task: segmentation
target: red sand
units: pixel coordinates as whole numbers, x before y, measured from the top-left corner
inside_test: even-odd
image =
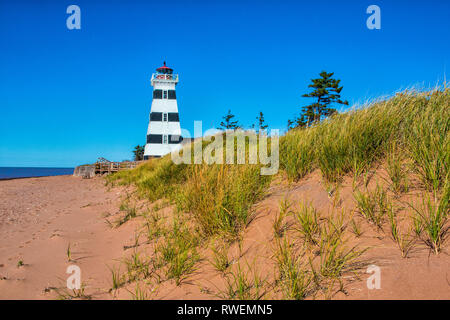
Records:
[[[81,268],[83,282],[86,286],[86,293],[94,299],[131,299],[132,285],[111,293],[111,267],[119,265],[118,261],[131,252],[123,247],[134,244],[135,233],[141,222],[139,218],[127,222],[118,228],[111,229],[104,219],[119,213],[120,198],[126,193],[123,188],[107,189],[102,178],[86,179],[69,176],[58,176],[0,181],[0,299],[54,299],[58,297],[54,289],[65,287],[67,277],[66,268],[74,264]],[[369,274],[361,273],[359,279],[346,285],[346,293],[334,294],[333,299],[450,299],[450,260],[446,246],[438,256],[433,255],[424,244],[418,243],[408,259],[402,258],[399,250],[387,231],[382,235],[361,219],[364,234],[357,240],[360,245],[373,247],[364,257],[381,267],[381,289],[369,290],[365,282]],[[324,213],[330,212],[332,202],[324,188],[319,175],[315,173],[299,183],[290,185],[273,183],[267,197],[255,206],[256,218],[245,231],[241,259],[255,262],[261,274],[273,274],[274,264],[271,255],[271,244],[273,240],[272,223],[278,210],[279,200],[286,196],[295,202],[304,199],[312,202],[316,209]],[[207,258],[199,263],[197,271],[178,287],[171,281],[162,282],[153,298],[166,299],[212,299],[211,291],[223,284],[223,277],[213,269]],[[353,211],[354,205],[351,190],[351,180],[342,183],[340,208]],[[68,262],[67,251],[70,243],[73,262]],[[138,248],[148,254],[151,248],[144,244]],[[237,258],[237,246],[233,246],[231,253]],[[269,292],[267,298],[278,298]],[[170,207],[163,210],[170,215]],[[23,261],[24,266],[18,266],[18,261]],[[210,251],[204,250],[204,254],[208,255]]]

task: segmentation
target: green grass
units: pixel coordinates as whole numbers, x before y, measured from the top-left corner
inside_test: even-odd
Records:
[[[353,274],[362,268],[365,264],[361,257],[367,249],[360,249],[357,245],[349,247],[346,239],[347,225],[345,211],[341,212],[322,219],[318,218],[320,214],[310,207],[302,205],[300,212],[301,218],[296,220],[296,228],[301,231],[304,242],[310,244],[309,246],[298,245],[298,243],[289,241],[287,237],[276,239],[276,248],[274,255],[278,273],[276,285],[280,289],[283,299],[304,299],[311,296],[315,297],[317,293],[321,292],[327,297],[332,297],[336,282],[340,284],[339,290],[343,291],[344,285],[342,278],[345,275]]]
[[[316,280],[320,276],[324,278],[339,279],[343,274],[355,271],[361,267],[362,263],[359,259],[366,250],[365,249],[361,250],[356,246],[348,247],[343,233],[346,227],[341,216],[337,218],[330,217],[326,223],[320,227],[321,239],[319,245],[319,250],[317,254],[319,261],[318,268],[316,269],[311,265],[314,271]]]
[[[66,288],[56,289],[55,290],[58,296],[59,301],[60,300],[71,300],[75,299],[82,300],[91,300],[92,296],[85,293],[86,284],[82,283],[79,289],[74,289],[70,290]]]
[[[376,226],[381,230],[383,227],[383,223],[388,212],[389,208],[390,202],[387,196],[387,192],[381,186],[377,184],[376,189],[372,191],[361,192],[359,189],[354,192],[354,197],[357,207],[359,211],[368,221],[372,223]]]
[[[318,168],[329,183],[338,183],[345,174],[352,173],[357,176],[367,171],[376,162],[386,158],[388,171],[394,188],[397,192],[407,191],[408,184],[405,180],[405,170],[402,161],[411,162],[413,170],[420,178],[424,186],[435,193],[441,193],[445,180],[449,178],[448,169],[450,161],[450,137],[448,133],[450,126],[450,89],[437,89],[428,92],[406,91],[386,100],[375,102],[358,109],[336,115],[312,127],[292,130],[280,139],[280,167],[291,180],[298,180],[310,172]],[[164,198],[175,204],[180,211],[189,212],[200,227],[202,236],[207,237],[218,235],[235,238],[251,219],[251,206],[261,199],[271,180],[271,176],[261,176],[260,171],[261,165],[214,165],[200,164],[196,165],[174,164],[169,155],[161,159],[153,159],[132,170],[122,171],[108,177],[108,184],[134,184],[140,197],[153,201]],[[124,220],[134,216],[132,210],[126,214]],[[201,142],[205,147],[210,142]]]
[[[315,149],[313,146],[317,144],[319,137],[317,128],[310,128],[306,130],[293,130],[280,139],[280,167],[284,169],[291,180],[298,180],[300,179],[312,171],[317,167]]]
[[[416,239],[409,230],[407,233],[401,233],[397,222],[397,218],[393,208],[389,213],[389,218],[391,229],[391,234],[392,238],[397,244],[401,252],[403,258],[407,258],[410,251],[413,247]]]
[[[424,185],[431,191],[436,192],[442,189],[449,176],[450,156],[450,137],[449,133],[450,125],[450,90],[448,89],[444,92],[435,91],[425,94],[417,99],[416,103],[417,107],[411,110],[411,114],[407,117],[405,122],[409,129],[406,135],[406,144],[410,157],[414,162],[413,168],[420,177]]]
[[[69,241],[66,251],[67,259],[68,262],[72,262],[73,261],[72,258],[72,254],[71,245]]]
[[[128,198],[127,200],[122,202],[119,209],[125,213],[123,216],[119,218],[114,221],[114,227],[118,227],[125,223],[131,219],[135,218],[138,215],[136,206],[132,206],[130,205],[130,201]]]
[[[352,231],[355,235],[356,237],[360,237],[362,234],[361,225],[354,220],[356,219],[352,219],[351,222]]]
[[[135,185],[139,196],[153,202],[160,199],[166,199],[177,206],[180,211],[189,212],[200,227],[204,238],[219,234],[231,238],[236,238],[243,227],[247,225],[250,220],[250,209],[252,205],[261,199],[272,177],[260,175],[261,164],[231,165],[214,165],[200,164],[196,165],[174,164],[169,155],[161,159],[153,159],[132,170],[122,171],[108,177],[108,184]],[[124,203],[124,210],[127,214],[115,223],[119,225],[134,216],[132,210]]]
[[[285,299],[302,300],[309,296],[315,291],[312,274],[302,262],[303,255],[295,252],[292,244],[285,237],[285,239],[277,241],[277,250],[275,254],[275,258],[277,263],[279,277],[278,281],[280,285],[283,298]]]
[[[282,200],[281,200],[279,204],[279,209],[274,219],[273,224],[273,230],[274,236],[275,238],[279,238],[283,237],[283,236],[289,227],[289,223],[286,222],[285,219],[288,215],[292,214],[292,211],[290,209],[291,204],[286,198]]]
[[[130,292],[132,300],[150,300],[152,297],[156,292],[156,288],[150,289],[149,289],[144,286],[143,288],[140,284],[140,282],[136,282],[136,283],[134,291],[135,292],[127,290]]]
[[[312,127],[292,130],[280,139],[280,165],[291,180],[297,180],[318,167],[325,178],[331,182],[339,181],[343,175],[352,172],[357,176],[369,167],[376,161],[384,158],[389,145],[394,141],[399,145],[404,145],[407,152],[406,157],[414,162],[415,171],[420,175],[424,184],[429,188],[435,190],[442,188],[444,181],[448,174],[450,139],[448,132],[450,127],[450,89],[437,89],[427,92],[417,92],[411,91],[397,94],[392,98],[374,103],[363,108],[337,115]]]
[[[392,183],[391,187],[394,192],[399,194],[400,193],[407,192],[409,188],[409,183],[407,173],[402,163],[402,157],[403,151],[397,145],[395,141],[392,141],[389,146],[386,157],[386,169],[388,173],[390,179]]]
[[[144,227],[148,241],[152,241],[158,239],[166,233],[166,229],[165,228],[162,220],[163,220],[162,216],[157,212],[153,212],[145,216],[145,220]]]
[[[294,211],[294,216],[297,222],[297,228],[298,232],[300,232],[304,239],[306,243],[317,244],[320,236],[319,216],[317,212],[312,206],[301,203],[299,210]]]
[[[428,196],[423,196],[421,205],[413,208],[415,213],[414,218],[414,223],[416,232],[432,250],[436,255],[440,252],[443,244],[446,239],[449,230],[448,223],[449,212],[450,208],[449,204],[450,198],[450,182],[447,180],[441,197],[432,199]]]
[[[227,243],[222,243],[224,244],[214,246],[212,249],[213,255],[213,259],[211,263],[216,270],[220,272],[225,273],[230,266],[231,266],[231,262],[228,257],[228,250],[229,248]]]
[[[195,265],[200,259],[199,255],[196,248],[199,243],[199,239],[196,235],[196,232],[188,229],[183,222],[181,222],[175,219],[172,225],[172,229],[168,232],[166,237],[157,244],[155,251],[158,267],[159,268],[164,268],[166,277],[168,279],[174,279],[177,285],[179,285],[185,277],[195,271]]]
[[[291,181],[299,180],[315,170],[319,170],[324,179],[329,196],[333,198],[333,205],[336,209],[341,201],[339,187],[344,176],[353,175],[353,186],[355,202],[361,215],[381,230],[388,217],[391,228],[391,235],[406,258],[415,238],[423,239],[435,253],[440,252],[447,236],[449,207],[450,119],[450,89],[440,88],[427,92],[407,91],[386,99],[340,114],[307,128],[292,130],[280,138],[280,172]],[[176,165],[169,155],[159,159],[152,159],[132,170],[121,171],[107,177],[107,185],[132,185],[138,197],[155,203],[150,214],[142,213],[148,242],[153,244],[155,250],[153,259],[129,258],[128,278],[138,281],[146,276],[142,269],[143,259],[159,282],[172,278],[178,286],[187,276],[195,271],[201,259],[198,248],[213,239],[219,238],[228,243],[236,241],[254,217],[252,207],[263,198],[272,180],[272,176],[261,176],[261,164],[184,164]],[[307,264],[294,247],[285,243],[278,247],[279,282],[285,299],[302,299],[319,289],[328,296],[337,280],[342,285],[341,279],[344,274],[355,272],[362,264],[360,258],[364,251],[352,246],[348,247],[344,234],[348,223],[356,237],[361,236],[361,227],[352,219],[344,222],[344,213],[325,219],[310,206],[302,204],[299,210],[291,212],[287,202],[281,205],[272,227],[275,241],[281,243],[290,231],[286,222],[288,215],[293,214],[295,228],[308,245],[302,248],[308,252]],[[432,197],[425,198],[421,206],[414,207],[413,227],[416,237],[400,233],[395,217],[390,215],[392,208],[391,200],[386,190],[378,184],[374,190],[369,191],[370,174],[384,164],[390,180],[390,189],[398,196],[412,188],[420,188]],[[263,297],[263,281],[253,273],[253,277],[239,266],[233,269],[224,248],[214,247],[212,264],[225,278],[225,288],[219,295],[232,299],[255,299]],[[128,197],[122,204],[123,217],[115,223],[119,225],[141,214]],[[176,207],[174,220],[163,218],[156,213],[161,207],[169,205]],[[113,289],[122,286],[124,275],[113,270]],[[365,181],[362,189],[357,183],[362,175]],[[246,160],[250,157],[247,148],[245,152]],[[140,297],[146,297],[141,293],[135,294]],[[211,142],[201,142],[205,146]]]
[[[123,261],[127,268],[127,272],[128,282],[132,282],[134,281],[148,278],[151,274],[150,264],[139,252],[135,251],[130,258],[127,258]]]
[[[251,266],[247,264],[247,270],[244,270],[238,262],[235,269],[228,273],[225,277],[225,289],[222,289],[215,295],[223,299],[232,300],[259,300],[263,298],[266,293],[264,287],[266,282],[258,274],[255,266]]]
[[[203,235],[207,237],[215,235],[221,235],[227,237],[236,238],[241,230],[246,226],[250,218],[250,210],[252,205],[262,198],[265,189],[270,181],[270,177],[260,175],[260,165],[208,165],[205,164],[201,165],[195,165],[190,168],[191,173],[190,178],[181,189],[176,201],[177,205],[180,210],[191,213],[194,219],[200,227]]]
[[[113,267],[109,269],[110,270],[112,278],[112,286],[111,291],[114,290],[116,290],[123,286],[126,282],[126,278],[125,277],[120,271],[120,267],[117,268]]]

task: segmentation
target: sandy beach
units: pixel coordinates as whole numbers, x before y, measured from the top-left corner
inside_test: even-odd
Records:
[[[83,281],[89,283],[89,290],[94,297],[107,298],[105,287],[109,288],[110,274],[108,267],[123,252],[123,245],[133,235],[131,223],[120,230],[111,230],[105,222],[104,217],[118,210],[119,191],[108,192],[102,178],[85,179],[69,176],[48,177],[6,180],[0,181],[0,280],[0,299],[56,299],[54,288],[64,288],[68,276],[65,271],[69,265],[76,264],[81,268]],[[68,262],[67,251],[69,244],[72,252],[73,261]],[[18,266],[20,260],[23,266]]]
[[[106,219],[119,213],[120,200],[126,191],[121,188],[107,188],[103,178],[85,179],[69,176],[0,180],[0,299],[60,299],[58,292],[64,291],[67,277],[66,270],[69,265],[78,265],[82,272],[82,280],[91,299],[131,299],[130,288],[125,287],[111,293],[111,268],[130,251],[125,249],[135,243],[135,233],[141,224],[138,219],[133,219],[116,228],[109,227]],[[368,257],[383,267],[382,290],[368,290],[366,284],[367,274],[362,273],[359,279],[348,284],[346,294],[338,293],[334,299],[450,299],[450,261],[447,251],[435,257],[424,247],[414,251],[408,259],[401,258],[398,249],[390,239],[366,229],[363,238],[366,244],[373,247]],[[257,206],[258,218],[251,223],[245,232],[243,250],[249,262],[254,256],[266,257],[264,261],[271,261],[267,245],[271,240],[271,227],[279,201],[286,193],[285,186],[274,186],[268,196]],[[206,258],[199,265],[197,271],[179,286],[169,281],[161,284],[154,298],[187,299],[208,299],[215,298],[206,289],[221,285],[223,278],[215,272]],[[328,205],[327,195],[314,175],[301,183],[289,187],[291,199],[300,199],[306,194],[314,199],[314,205],[324,211]],[[261,263],[258,271],[270,273],[273,265]],[[151,255],[151,247],[144,243],[139,247]],[[69,246],[71,253],[70,262],[66,253]],[[164,210],[169,215],[171,207]],[[343,191],[344,202],[346,196]]]

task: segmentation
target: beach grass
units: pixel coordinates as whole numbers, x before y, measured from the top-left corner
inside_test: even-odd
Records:
[[[339,209],[341,184],[344,176],[353,176],[353,197],[359,218],[343,210],[325,215],[308,203],[302,202],[294,209],[287,199],[280,201],[278,214],[272,219],[271,232],[277,245],[274,254],[277,267],[275,282],[279,284],[281,296],[286,299],[303,299],[320,293],[329,298],[337,291],[344,291],[344,276],[356,273],[366,264],[362,257],[368,248],[348,243],[349,236],[359,239],[363,233],[362,224],[368,222],[377,228],[373,231],[384,233],[384,223],[389,221],[391,236],[406,259],[417,239],[422,239],[434,253],[439,254],[448,234],[450,138],[450,90],[444,87],[425,92],[410,90],[331,117],[310,127],[291,130],[280,138],[280,172],[276,177],[287,178],[289,183],[298,181],[314,171],[319,171],[329,196],[333,198],[333,209]],[[274,177],[261,175],[261,164],[175,164],[169,155],[159,159],[152,159],[131,170],[121,171],[107,177],[107,184],[133,186],[139,199],[145,199],[154,204],[153,209],[142,216],[148,241],[154,244],[153,259],[147,260],[153,271],[151,275],[138,271],[139,277],[132,273],[142,267],[142,261],[130,257],[128,273],[137,281],[153,276],[159,281],[174,280],[177,287],[197,269],[204,250],[212,240],[221,239],[222,245],[213,245],[210,263],[224,279],[224,286],[217,295],[227,299],[259,299],[265,296],[266,279],[258,275],[254,266],[242,266],[238,258],[235,265],[228,258],[229,245],[240,241],[243,232],[254,218],[254,205],[263,199]],[[408,193],[410,189],[421,190],[424,195],[420,204],[410,205],[412,226],[406,233],[401,231],[392,200]],[[382,166],[386,170],[388,186],[379,182],[369,185],[371,175]],[[138,216],[129,198],[123,204],[122,210],[125,214],[120,223]],[[123,285],[123,277],[113,271],[113,289]],[[161,208],[170,206],[174,214],[168,219],[158,213]],[[142,292],[135,292],[136,297],[146,297]],[[209,142],[202,141],[202,145],[207,146]],[[363,186],[358,183],[363,178]],[[246,148],[246,160],[249,155]]]
[[[431,190],[440,190],[448,174],[450,159],[450,137],[448,133],[450,126],[450,89],[435,88],[437,89],[425,92],[411,90],[400,93],[388,99],[371,103],[360,108],[356,108],[348,112],[336,115],[312,127],[295,129],[288,132],[280,141],[280,165],[291,180],[297,180],[318,167],[325,178],[330,181],[339,181],[343,175],[351,172],[357,176],[376,161],[384,158],[390,146],[405,146],[405,160],[409,159],[414,163],[412,167],[420,176],[423,183]],[[398,171],[393,175],[394,179],[402,179],[402,174],[397,167],[393,169]],[[390,159],[396,162],[398,154],[391,154]]]

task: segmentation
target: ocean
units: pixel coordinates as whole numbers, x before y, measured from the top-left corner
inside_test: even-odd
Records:
[[[61,175],[72,175],[74,171],[74,168],[59,168],[37,167],[0,167],[0,180],[3,179],[24,178],[29,177],[54,176]]]

